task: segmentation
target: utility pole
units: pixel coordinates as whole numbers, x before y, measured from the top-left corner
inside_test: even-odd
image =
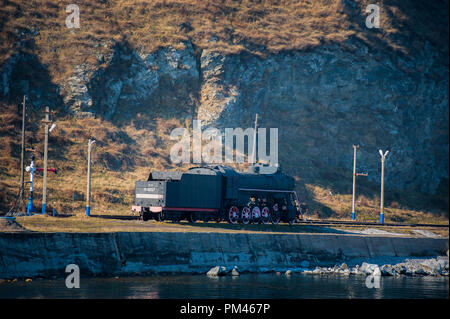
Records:
[[[44,112],[45,116],[45,120],[43,120],[43,121],[45,125],[45,131],[44,152],[44,158],[43,179],[43,189],[42,210],[42,214],[46,214],[46,198],[47,184],[47,180],[48,154],[48,142],[49,126],[48,126],[51,122],[49,119],[49,115],[50,111],[48,106],[46,106]]]
[[[258,114],[256,114],[255,119],[255,126],[253,138],[252,156],[252,160],[251,163],[254,164],[256,163],[256,152],[257,134],[258,116]]]
[[[386,157],[389,152],[390,151],[386,151],[383,155],[383,152],[380,148],[379,152],[381,156],[381,165],[382,163],[381,170],[381,187],[380,206],[380,223],[384,223],[384,165]]]
[[[91,148],[93,143],[94,145],[95,141],[96,140],[93,140],[89,139],[88,144],[88,152],[87,179],[87,186],[86,205],[86,216],[90,216],[90,200],[91,182]]]
[[[354,154],[353,163],[353,180],[352,199],[352,219],[354,222],[355,218],[355,194],[356,176],[356,151],[359,146],[357,145],[353,145]]]
[[[25,140],[25,130],[26,108],[25,104],[26,100],[26,96],[24,94],[23,98],[22,109],[22,126],[21,147],[21,163],[20,167],[21,171],[20,180],[20,192],[19,199],[20,211],[23,207],[24,195],[24,160]]]
[[[352,201],[352,219],[354,222],[355,218],[355,207],[356,207],[355,203],[356,191],[355,193],[356,185],[356,177],[359,176],[368,176],[368,174],[366,173],[356,173],[356,151],[358,147],[359,149],[359,145],[353,145],[354,152],[353,167],[353,182]]]

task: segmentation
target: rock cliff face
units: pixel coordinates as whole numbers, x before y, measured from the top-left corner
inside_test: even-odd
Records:
[[[428,43],[416,53],[408,56],[378,51],[372,52],[362,41],[350,40],[344,45],[327,45],[304,51],[283,52],[262,58],[243,53],[234,55],[223,55],[217,52],[199,49],[189,42],[180,50],[165,48],[148,54],[136,51],[124,43],[115,44],[109,56],[98,55],[98,69],[92,69],[80,64],[58,87],[46,78],[32,83],[20,76],[25,65],[32,69],[32,74],[45,74],[45,67],[31,56],[19,55],[13,57],[0,67],[0,99],[6,99],[25,93],[31,95],[31,101],[37,106],[47,103],[56,107],[60,105],[74,113],[83,112],[94,112],[99,116],[116,121],[131,119],[138,111],[182,118],[190,115],[218,128],[251,126],[254,114],[260,114],[262,127],[277,127],[279,131],[279,161],[289,172],[312,178],[327,168],[352,170],[352,144],[359,144],[358,170],[368,172],[370,180],[379,181],[379,148],[391,150],[386,163],[386,180],[388,187],[434,193],[441,182],[448,183],[449,169],[448,118],[448,65],[442,65],[434,47]]]
[[[351,143],[360,144],[358,160],[359,170],[368,172],[371,179],[379,181],[378,148],[392,150],[386,165],[389,173],[386,177],[389,185],[404,189],[414,189],[426,192],[433,192],[443,178],[448,178],[448,68],[435,60],[435,54],[429,45],[425,46],[419,57],[411,58],[373,53],[362,43],[352,42],[345,51],[336,46],[319,48],[310,52],[299,52],[285,53],[263,59],[243,55],[223,57],[207,52],[202,52],[201,65],[203,73],[202,102],[199,108],[199,116],[227,127],[242,123],[238,119],[247,119],[247,125],[252,114],[259,113],[264,124],[279,128],[281,149],[288,153],[292,151],[298,156],[289,164],[315,169],[320,169],[327,166],[352,169]],[[286,160],[290,154],[279,154]]]

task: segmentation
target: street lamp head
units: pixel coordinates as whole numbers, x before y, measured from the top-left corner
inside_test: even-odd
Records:
[[[383,153],[381,149],[379,149],[379,153],[383,158]]]
[[[49,128],[49,132],[53,132],[51,131],[56,127],[56,123],[53,123],[50,129]]]
[[[384,155],[385,158],[389,152],[388,150],[387,150]]]

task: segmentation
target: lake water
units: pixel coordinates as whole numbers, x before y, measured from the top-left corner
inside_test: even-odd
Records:
[[[158,299],[175,298],[187,299],[204,298],[249,298],[253,299],[272,298],[363,298],[375,299],[384,298],[449,298],[449,282],[448,277],[381,277],[379,285],[374,282],[370,285],[375,288],[368,288],[366,284],[366,278],[359,276],[321,276],[301,274],[294,274],[290,276],[271,274],[244,274],[238,277],[226,277],[212,278],[202,275],[164,276],[113,278],[80,278],[80,289],[68,289],[65,285],[65,279],[47,280],[34,280],[28,283],[23,281],[0,283],[0,298],[154,298]]]

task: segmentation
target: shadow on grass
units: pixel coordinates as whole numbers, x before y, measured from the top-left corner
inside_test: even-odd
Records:
[[[127,215],[90,215],[91,218],[111,219],[124,220],[139,220],[140,218],[139,216]]]

